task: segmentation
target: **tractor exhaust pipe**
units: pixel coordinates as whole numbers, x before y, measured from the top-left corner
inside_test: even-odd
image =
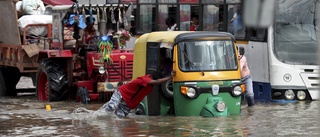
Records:
[[[107,18],[106,9],[104,5],[102,8],[102,9],[98,7],[97,12],[98,17],[100,15],[99,10],[101,10],[102,14],[101,20],[98,21],[98,28],[100,35],[101,36],[102,36],[106,35],[107,23]]]

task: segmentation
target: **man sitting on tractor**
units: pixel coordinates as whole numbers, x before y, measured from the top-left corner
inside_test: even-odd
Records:
[[[87,27],[84,30],[83,38],[83,42],[86,44],[91,44],[90,41],[91,39],[92,41],[94,37],[97,36],[97,31],[94,27],[95,17],[94,19],[93,17],[91,21],[90,16],[86,18],[86,23]]]

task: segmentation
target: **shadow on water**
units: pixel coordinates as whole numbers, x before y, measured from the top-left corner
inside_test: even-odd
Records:
[[[6,98],[0,98],[0,136],[91,136],[99,137],[102,136],[111,137],[118,136],[202,136],[232,136],[237,137],[254,136],[319,136],[318,129],[319,121],[314,120],[318,118],[318,107],[317,102],[303,102],[281,103],[259,103],[253,108],[243,108],[240,116],[219,117],[211,118],[195,117],[161,116],[140,116],[130,113],[128,117],[123,119],[116,117],[113,113],[107,112],[101,109],[102,103],[96,103],[85,105],[75,102],[59,102],[49,103],[52,107],[52,111],[47,111],[44,107],[46,103],[37,101],[33,96],[26,97]]]

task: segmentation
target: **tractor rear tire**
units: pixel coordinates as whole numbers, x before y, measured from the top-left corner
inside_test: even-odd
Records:
[[[36,91],[37,99],[41,101],[50,101],[48,102],[61,101],[65,99],[66,99],[67,95],[66,95],[68,87],[67,75],[59,63],[51,59],[43,59],[39,64],[38,70],[36,76]]]

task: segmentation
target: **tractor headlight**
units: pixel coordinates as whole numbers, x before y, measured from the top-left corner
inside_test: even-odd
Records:
[[[240,96],[242,92],[242,88],[239,86],[235,86],[233,89],[232,94],[235,96]]]
[[[306,93],[303,91],[298,91],[297,94],[297,98],[300,100],[304,100],[306,97]]]
[[[100,66],[98,70],[100,74],[104,74],[105,73],[105,69],[102,65],[101,68]]]
[[[220,101],[215,104],[215,109],[220,112],[223,112],[226,108],[226,104],[222,101]]]
[[[294,99],[295,95],[293,91],[294,90],[288,89],[290,90],[286,90],[285,93],[285,98],[289,100],[290,100]]]
[[[110,37],[106,35],[103,36],[99,39],[102,41],[109,41],[110,39]]]

